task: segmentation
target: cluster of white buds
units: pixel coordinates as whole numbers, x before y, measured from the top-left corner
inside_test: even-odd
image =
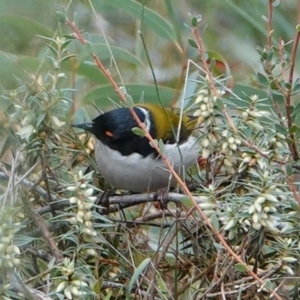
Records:
[[[20,255],[20,251],[19,247],[13,244],[12,241],[16,232],[20,231],[20,223],[12,224],[7,223],[3,223],[0,227],[0,265],[2,266],[6,266],[10,268],[20,265],[21,261],[18,257]]]
[[[203,137],[201,141],[202,149],[201,157],[204,159],[207,159],[211,154],[217,143],[220,138],[220,136],[216,133],[208,132],[205,137]]]
[[[198,123],[200,124],[204,122],[206,120],[213,115],[213,110],[217,97],[210,94],[208,90],[206,89],[201,89],[198,94],[197,99],[196,97],[195,104],[199,107],[193,114],[193,116],[198,117]]]
[[[81,297],[87,294],[87,290],[89,290],[88,284],[84,281],[77,278],[79,277],[75,275],[76,271],[74,264],[74,260],[70,261],[70,259],[65,257],[62,268],[61,266],[60,268],[61,272],[64,278],[64,280],[59,283],[56,289],[57,294],[58,293],[63,293],[67,300],[68,299],[73,300],[82,299]]]
[[[36,132],[36,131],[31,122],[30,118],[27,116],[25,116],[21,122],[21,124],[16,125],[16,129],[15,127],[17,133],[20,137],[21,139],[25,139],[28,141],[32,134]]]
[[[286,142],[286,138],[283,134],[277,133],[276,134],[273,138],[270,139],[269,144],[269,145],[273,152],[274,156],[275,159],[282,160],[284,159],[283,153],[285,149],[288,149],[288,146]]]
[[[229,231],[229,235],[228,236],[230,240],[237,236],[236,224],[240,221],[239,220],[237,217],[237,215],[234,208],[229,206],[227,206],[225,210],[225,212],[221,218],[220,216],[220,220],[224,225],[224,230]]]
[[[83,233],[84,237],[88,236],[87,240],[90,240],[90,237],[94,237],[98,234],[94,229],[92,224],[93,214],[91,210],[97,197],[93,196],[94,189],[87,184],[91,180],[92,173],[84,175],[81,170],[78,175],[79,176],[75,176],[75,184],[67,187],[68,191],[76,192],[78,196],[72,196],[69,200],[71,205],[77,205],[77,211],[76,215],[70,218],[69,220],[71,224],[79,226],[81,233]]]
[[[253,153],[245,152],[242,155],[242,159],[243,159],[239,166],[238,173],[243,172],[247,167],[251,167],[257,164],[260,168],[261,170],[265,170],[267,166],[266,162],[264,158],[261,154],[257,153]],[[270,155],[265,151],[263,152],[267,155]]]
[[[203,211],[205,215],[209,218],[217,211],[214,210],[218,207],[217,206],[214,202],[213,198],[216,191],[216,188],[211,184],[210,184],[207,191],[209,195],[199,195],[200,199],[204,202],[198,204],[199,206]]]
[[[243,110],[242,116],[247,125],[253,128],[254,129],[259,130],[264,129],[258,120],[258,119],[262,117],[267,116],[270,114],[268,111],[258,110],[256,106],[256,102],[258,99],[258,95],[252,95],[250,98],[252,102],[252,105],[244,111]]]
[[[235,170],[234,166],[236,163],[236,161],[234,153],[238,148],[238,146],[242,143],[240,139],[231,134],[228,130],[223,130],[222,135],[225,139],[222,144],[221,147],[222,154],[224,155],[224,163],[222,168],[227,172],[230,174],[234,174]]]
[[[251,223],[252,228],[258,230],[264,227],[273,232],[277,232],[279,231],[276,227],[276,219],[271,215],[277,211],[276,206],[278,202],[277,198],[272,194],[276,186],[272,186],[267,189],[262,194],[258,195],[254,201],[250,206],[248,212],[252,219],[252,225]]]

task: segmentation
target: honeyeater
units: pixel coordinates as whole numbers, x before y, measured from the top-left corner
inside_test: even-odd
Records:
[[[111,110],[100,115],[88,123],[74,124],[73,126],[86,130],[92,133],[96,137],[95,154],[95,161],[100,172],[109,184],[116,188],[129,190],[135,192],[152,192],[162,188],[175,187],[177,182],[170,174],[166,164],[145,136],[137,135],[132,128],[138,127],[137,123],[129,109],[124,107]],[[180,118],[180,113],[172,109],[168,109],[156,104],[136,104],[133,109],[138,117],[145,125],[152,138],[158,141],[161,140],[164,144],[163,149],[163,153],[169,160],[173,166],[175,171],[182,177],[186,171],[197,161],[199,150],[199,144],[194,133],[197,120],[184,114]]]

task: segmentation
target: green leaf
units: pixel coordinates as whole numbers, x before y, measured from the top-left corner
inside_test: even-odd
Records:
[[[106,107],[112,103],[111,100],[115,101],[119,103],[121,101],[119,97],[114,90],[111,85],[102,85],[91,90],[87,93],[83,99],[83,103],[90,103],[94,102],[100,108]],[[135,104],[139,102],[141,98],[148,103],[159,103],[159,102],[155,85],[137,85],[130,84],[126,85],[126,89],[130,94],[134,100]],[[163,99],[163,103],[168,106],[171,102],[176,92],[175,90],[167,87],[162,86],[158,86],[158,88],[161,99]]]
[[[194,48],[198,49],[198,46],[195,40],[191,39],[188,39],[188,41],[189,45],[193,47]]]
[[[239,272],[246,273],[247,272],[247,268],[246,265],[240,263],[236,263],[238,264],[235,264],[235,269]]]
[[[235,96],[230,96],[230,97],[226,102],[226,104],[230,107],[248,108],[251,103],[250,95],[258,95],[259,99],[260,99],[259,103],[256,104],[257,109],[270,109],[271,107],[269,97],[266,91],[261,90],[263,89],[252,88],[254,87],[239,84],[235,84],[233,88],[233,92]]]
[[[286,172],[288,176],[289,176],[293,175],[294,171],[292,165],[290,164],[286,164]]]
[[[275,124],[275,128],[276,132],[280,133],[284,135],[288,134],[287,133],[287,132],[286,128],[278,124]]]
[[[263,73],[258,72],[257,74],[257,78],[260,84],[267,87],[269,86],[269,81],[267,77],[262,74]]]
[[[158,146],[160,150],[161,154],[165,154],[165,145],[162,139],[159,139],[158,144]]]
[[[139,127],[133,127],[132,130],[132,132],[138,136],[144,137],[145,136],[145,132]]]
[[[133,274],[128,285],[126,292],[126,300],[128,300],[132,299],[131,295],[130,294],[133,289],[134,285],[135,285],[138,278],[142,273],[148,266],[150,264],[151,260],[150,258],[147,258],[142,261],[142,262],[137,268]]]
[[[224,246],[220,243],[216,243],[214,242],[213,244],[216,249],[220,249],[224,250]]]
[[[291,128],[289,130],[290,133],[294,133],[298,131],[299,127],[297,125],[293,124]]]
[[[213,213],[210,217],[211,222],[214,228],[218,231],[220,230],[219,221],[218,217],[217,217],[216,213]]]
[[[219,110],[223,110],[224,108],[224,104],[222,100],[223,99],[217,98],[215,104],[218,108]]]
[[[266,280],[265,285],[265,287],[269,290],[273,290],[275,287],[273,283],[269,280]]]
[[[133,0],[111,0],[106,2],[107,4],[118,8],[129,14],[135,18],[139,20],[151,30],[160,36],[168,40],[175,42],[177,42],[176,34],[171,24],[164,19],[164,18],[154,11]]]
[[[275,102],[281,105],[283,105],[285,101],[284,96],[281,94],[276,93],[272,93],[272,96]]]
[[[56,11],[55,14],[55,15],[59,22],[64,23],[66,23],[67,18],[65,14],[66,13],[64,13],[60,11]]]
[[[192,17],[192,25],[193,27],[197,27],[198,23],[198,21],[197,17],[193,16],[195,17]]]
[[[294,82],[292,89],[292,95],[294,95],[300,92],[300,78],[296,78],[298,79]]]

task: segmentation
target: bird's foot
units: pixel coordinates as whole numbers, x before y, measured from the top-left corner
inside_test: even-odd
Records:
[[[169,189],[167,188],[163,188],[154,193],[154,198],[156,201],[155,203],[154,201],[154,205],[157,209],[161,209],[163,210],[167,209],[167,205],[169,201]]]
[[[113,195],[113,192],[111,190],[107,190],[100,194],[99,194],[95,203],[97,205],[102,207],[96,210],[101,214],[109,214],[110,210],[110,206],[109,197]]]

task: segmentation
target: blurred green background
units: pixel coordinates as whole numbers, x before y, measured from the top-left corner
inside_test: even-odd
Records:
[[[156,90],[154,84],[154,77],[147,59],[145,47],[149,55],[161,96],[165,103],[171,103],[179,94],[184,82],[184,67],[189,59],[199,62],[198,52],[188,44],[188,39],[193,37],[191,33],[191,15],[198,15],[201,20],[199,31],[205,45],[206,50],[220,53],[229,65],[236,84],[256,85],[256,74],[261,68],[259,58],[256,49],[257,45],[263,47],[266,43],[266,17],[268,0],[249,1],[245,0],[190,0],[186,1],[176,0],[152,0],[144,1],[112,0],[75,1],[54,0],[50,1],[32,0],[0,0],[0,92],[17,88],[20,80],[29,81],[31,75],[40,75],[46,80],[46,76],[53,68],[50,51],[41,36],[56,38],[60,26],[62,34],[70,34],[71,30],[65,25],[59,25],[55,15],[55,10],[65,11],[70,20],[74,20],[76,25],[84,34],[85,38],[91,42],[91,47],[110,71],[119,85],[125,84],[136,102],[142,99],[150,101],[156,98]],[[110,99],[118,99],[105,77],[91,64],[92,59],[87,48],[74,39],[68,46],[69,53],[79,56],[62,63],[59,71],[65,74],[67,79],[60,86],[76,89],[72,97],[77,107],[85,103],[93,103],[102,108],[110,104]],[[286,0],[274,9],[273,26],[274,30],[273,37],[275,46],[280,36],[286,43],[294,38],[298,0]],[[146,44],[142,44],[141,33]],[[296,70],[299,74],[299,63]],[[112,56],[117,61],[113,63]]]

